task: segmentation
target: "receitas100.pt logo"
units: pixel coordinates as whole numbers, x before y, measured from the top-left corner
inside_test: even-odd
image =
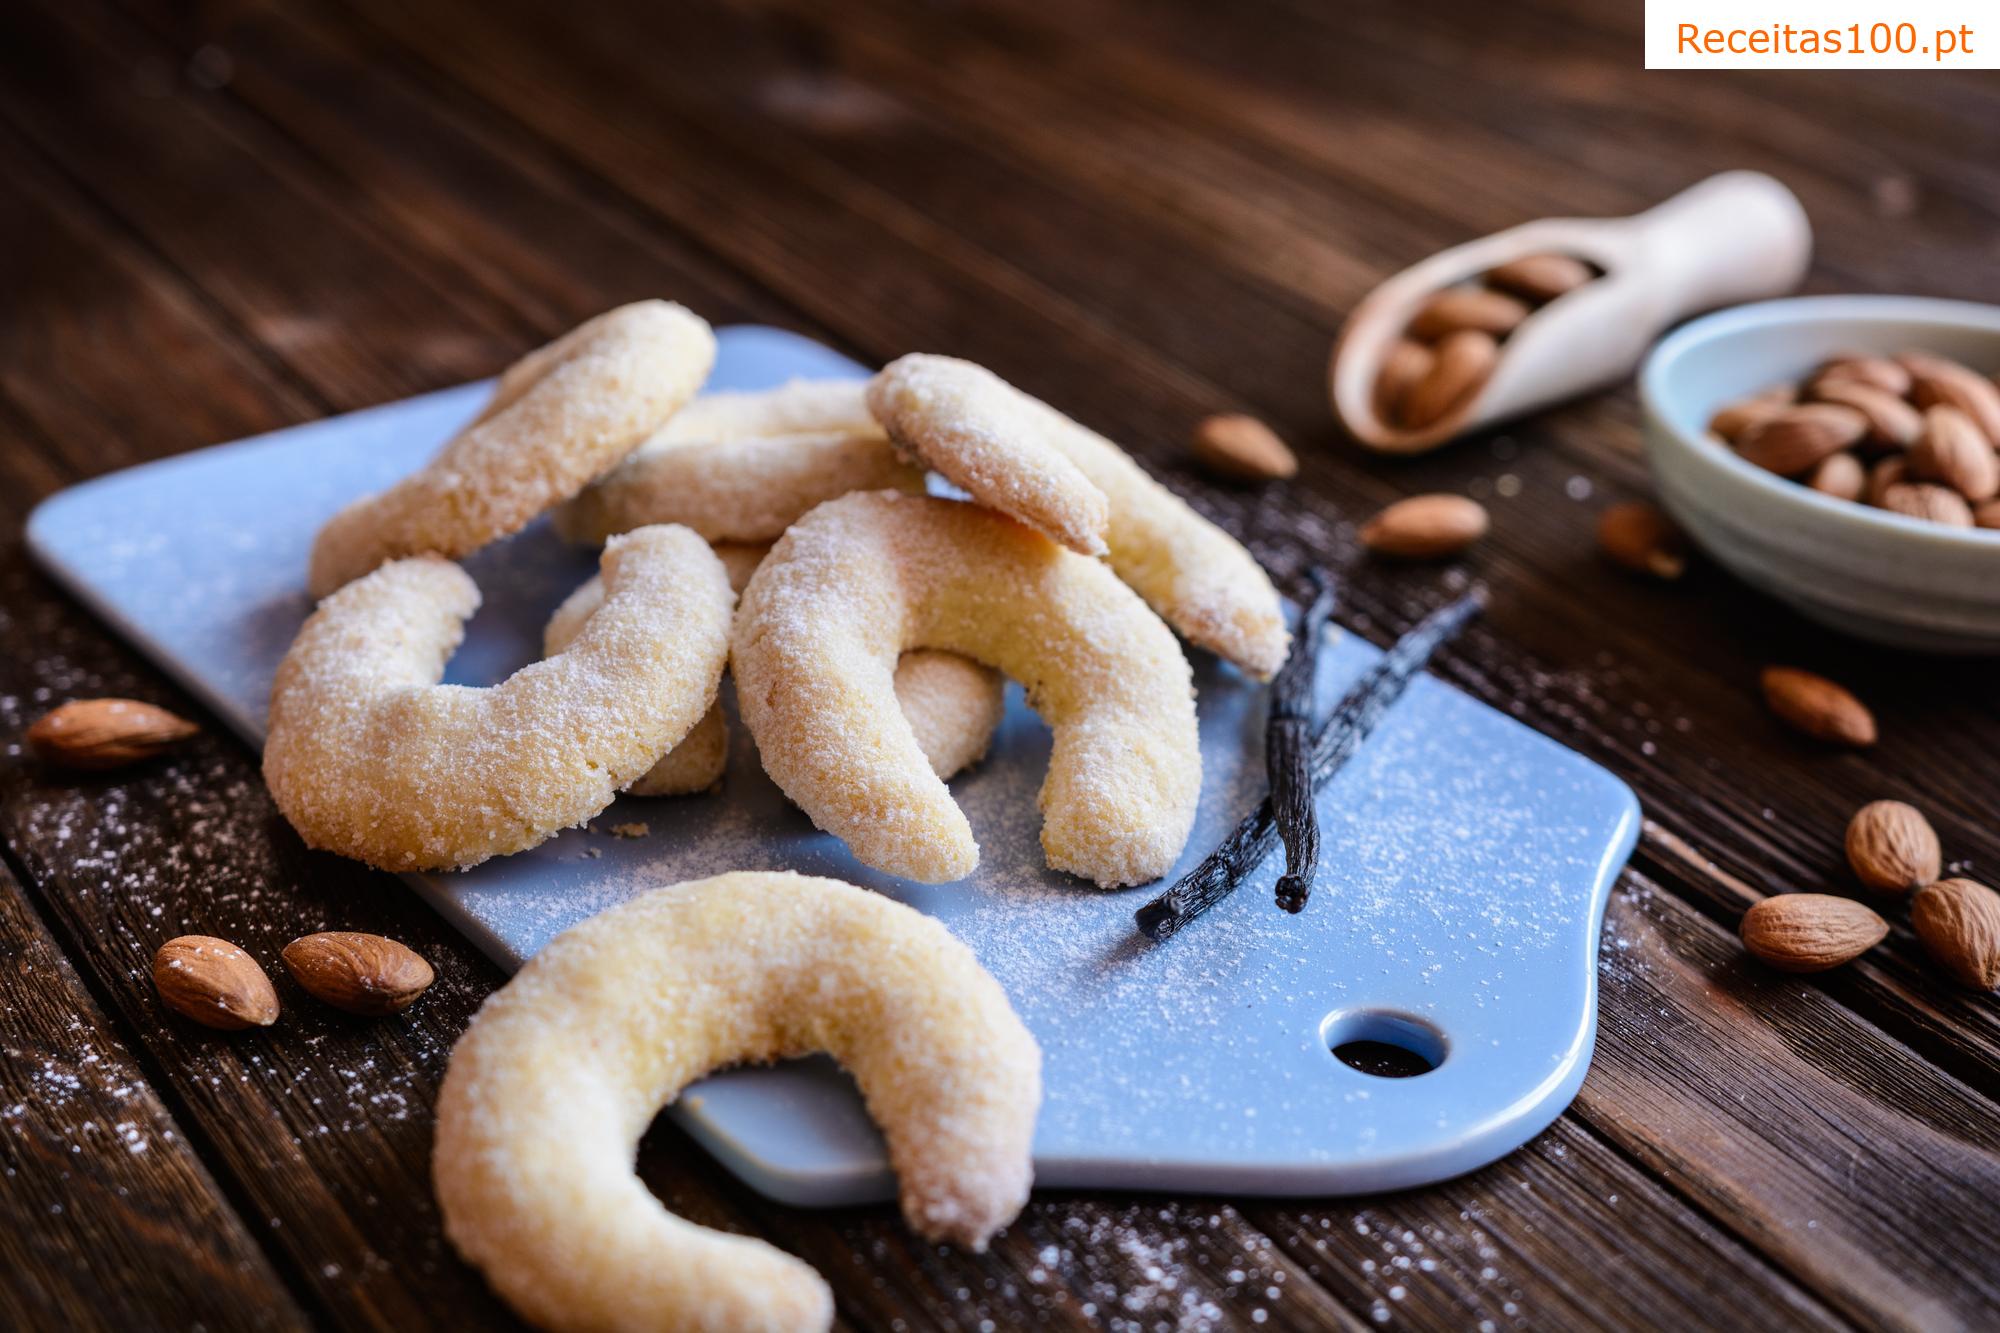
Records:
[[[1771,0],[1766,4],[1720,3],[1715,0],[1646,0],[1645,61],[1647,69],[1900,69],[1919,68],[2000,69],[2000,6],[1989,0]]]

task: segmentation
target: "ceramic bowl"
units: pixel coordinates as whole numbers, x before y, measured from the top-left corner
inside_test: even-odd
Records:
[[[1836,352],[1893,352],[1914,348],[1939,353],[1990,375],[2000,368],[2000,307],[1936,299],[1877,296],[1789,298],[1734,308],[1695,320],[1663,340],[1648,357],[1639,379],[1648,457],[1661,503],[1711,557],[1742,579],[1824,625],[1872,641],[1920,651],[1967,654],[2000,653],[2000,530],[1958,529],[1828,497],[1751,465],[1704,428],[1716,409],[1772,385],[1799,379]]]

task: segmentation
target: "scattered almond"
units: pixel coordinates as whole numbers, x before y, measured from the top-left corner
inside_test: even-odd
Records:
[[[1911,375],[1907,369],[1888,357],[1860,354],[1850,354],[1834,358],[1823,364],[1809,382],[1815,397],[1820,395],[1820,390],[1834,383],[1859,384],[1876,390],[1896,399],[1901,399],[1911,391]]]
[[[2000,494],[2000,459],[1971,417],[1957,408],[1941,404],[1930,407],[1923,413],[1922,430],[1909,454],[1909,475],[1916,479],[1939,482],[1955,490],[1969,501],[1982,501]]]
[[[1963,411],[1971,418],[1993,447],[2000,448],[2000,386],[1960,363],[1927,353],[1911,352],[1897,358],[1912,375],[1910,398],[1921,409],[1945,404]]]
[[[1436,354],[1426,345],[1403,337],[1391,345],[1377,373],[1375,388],[1375,411],[1381,420],[1388,423],[1399,423],[1405,418],[1404,402],[1411,389],[1429,374],[1436,361]]]
[[[1738,931],[1747,950],[1765,963],[1784,971],[1798,973],[1820,972],[1849,962],[1881,941],[1888,934],[1888,923],[1868,906],[1843,897],[1810,893],[1789,893],[1767,898],[1752,906],[1743,917]]]
[[[1405,558],[1437,558],[1455,554],[1483,536],[1490,525],[1486,510],[1476,502],[1460,495],[1427,493],[1400,501],[1379,512],[1362,527],[1358,536],[1365,547],[1379,554]]]
[[[75,769],[102,770],[123,766],[159,755],[198,733],[198,725],[154,705],[131,699],[101,698],[70,701],[46,714],[29,727],[24,737],[31,751],[46,763]]]
[[[1944,485],[1916,482],[1902,482],[1886,486],[1881,495],[1881,505],[1884,509],[1911,517],[1949,526],[1962,527],[1973,526],[1972,510],[1964,498],[1955,490]]]
[[[1636,501],[1612,505],[1601,514],[1598,527],[1599,549],[1615,563],[1629,570],[1664,580],[1677,579],[1685,572],[1688,556],[1688,544],[1685,535],[1663,511],[1651,503]]]
[[[1742,458],[1781,476],[1796,477],[1809,471],[1823,459],[1857,444],[1868,431],[1867,419],[1853,409],[1833,404],[1817,403],[1787,407],[1766,420],[1746,430],[1737,446]]]
[[[1293,477],[1298,471],[1297,460],[1290,448],[1262,422],[1248,415],[1233,414],[1209,416],[1197,425],[1193,438],[1193,448],[1196,459],[1209,470],[1229,479],[1255,481],[1281,480]]]
[[[1810,391],[1814,400],[1846,407],[1860,413],[1867,422],[1867,441],[1887,447],[1907,448],[1916,442],[1923,430],[1923,414],[1902,398],[1860,379],[1817,380]]]
[[[1820,740],[1858,747],[1872,745],[1877,739],[1877,723],[1868,708],[1848,690],[1821,676],[1795,668],[1776,666],[1766,668],[1761,675],[1762,690],[1772,712],[1794,729]]]
[[[1909,893],[1935,881],[1941,872],[1941,851],[1938,836],[1921,812],[1904,802],[1880,799],[1861,808],[1851,819],[1845,835],[1845,853],[1857,877],[1870,888],[1891,893]]]
[[[226,940],[202,935],[186,935],[169,940],[158,949],[151,963],[152,979],[164,1003],[178,1013],[208,1027],[225,1030],[271,1025],[279,1015],[279,1001],[267,975],[251,956]]]
[[[1991,990],[2000,985],[2000,894],[1969,879],[1946,879],[1919,890],[1911,904],[1911,925],[1933,959],[1954,979],[1978,990]]]
[[[1802,479],[1809,488],[1837,499],[1852,501],[1860,499],[1867,486],[1867,471],[1854,453],[1844,451],[1827,457]]]
[[[1525,256],[1494,268],[1484,276],[1489,285],[1538,305],[1547,303],[1592,280],[1596,272],[1590,265],[1568,255],[1546,253]]]
[[[1447,337],[1437,345],[1431,369],[1407,390],[1401,404],[1401,422],[1408,429],[1421,429],[1434,424],[1467,403],[1491,375],[1499,359],[1499,346],[1490,334],[1474,330],[1464,330]]]
[[[369,1016],[385,1016],[406,1009],[434,982],[434,971],[422,957],[400,943],[378,935],[355,932],[322,932],[295,939],[281,953],[287,968],[303,989],[329,1005],[346,1011]]]
[[[1531,311],[1525,303],[1505,293],[1475,286],[1457,286],[1436,292],[1420,306],[1408,325],[1408,333],[1419,340],[1434,342],[1464,330],[1475,330],[1497,338],[1511,332]]]

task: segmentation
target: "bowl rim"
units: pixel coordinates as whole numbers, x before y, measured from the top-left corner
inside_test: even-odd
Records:
[[[1696,347],[1755,330],[1776,326],[1828,322],[1855,324],[1916,322],[1992,335],[2000,343],[2000,305],[1941,298],[1869,294],[1790,297],[1732,307],[1693,319],[1659,341],[1644,359],[1638,383],[1642,413],[1659,431],[1748,485],[1775,499],[1884,536],[1918,539],[1971,552],[2000,552],[2000,529],[1957,528],[1825,495],[1752,464],[1703,430],[1685,430],[1670,417],[1664,405],[1672,399],[1665,382],[1678,360]]]

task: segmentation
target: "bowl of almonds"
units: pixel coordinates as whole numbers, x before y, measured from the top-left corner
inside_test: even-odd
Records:
[[[1738,307],[1693,321],[1659,343],[1641,371],[1640,385],[1647,451],[1662,504],[1708,554],[1739,577],[1825,625],[1891,646],[1946,653],[2000,653],[2000,381],[2000,307],[1924,298],[1843,296],[1798,298]]]

